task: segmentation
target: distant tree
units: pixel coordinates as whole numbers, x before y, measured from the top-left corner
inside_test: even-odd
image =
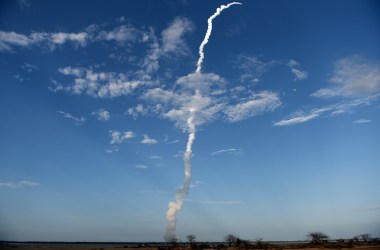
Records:
[[[311,232],[306,235],[306,236],[310,242],[311,243],[316,244],[320,244],[328,240],[329,238],[329,236],[321,232]]]
[[[196,245],[195,238],[196,240],[196,236],[192,234],[190,234],[185,237],[187,238],[191,248],[193,249],[197,247]]]
[[[263,239],[264,238],[256,238],[255,243],[257,246],[262,246],[264,244]]]
[[[353,236],[352,240],[355,242],[359,242],[360,236],[358,235],[354,235],[356,236]]]
[[[364,242],[368,242],[370,239],[370,234],[366,233],[362,234],[359,235],[359,236]]]
[[[196,236],[192,234],[187,235],[186,237],[188,240],[190,244],[195,242]]]
[[[232,234],[228,234],[228,235],[224,237],[224,241],[226,241],[228,245],[228,246],[232,246],[232,244],[236,242],[237,238],[237,237]]]

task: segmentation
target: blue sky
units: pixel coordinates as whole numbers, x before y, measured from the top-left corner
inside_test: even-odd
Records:
[[[207,20],[224,1],[52,1],[21,0],[2,2],[0,8],[0,110],[1,114],[0,133],[0,234],[2,240],[117,241],[162,241],[167,223],[166,212],[184,178],[184,157],[189,129],[187,122],[192,109],[196,133],[191,156],[192,174],[190,190],[177,217],[176,235],[184,241],[187,234],[195,234],[198,240],[222,240],[226,234],[233,233],[245,239],[284,240],[302,240],[309,231],[321,231],[335,238],[347,238],[365,232],[379,237],[380,227],[379,165],[380,133],[380,4],[376,1],[241,1],[242,5],[231,6],[214,19],[212,34],[204,49],[205,56],[201,72],[195,73],[199,47],[207,30]]]

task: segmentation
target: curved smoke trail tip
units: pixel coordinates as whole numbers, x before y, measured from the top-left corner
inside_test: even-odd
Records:
[[[216,17],[220,15],[220,14],[223,10],[228,8],[233,5],[242,5],[242,3],[238,2],[233,2],[226,5],[222,5],[218,8],[217,8],[215,13],[211,16],[209,17],[208,22],[208,28],[205,35],[204,39],[201,44],[199,48],[199,60],[198,58],[196,73],[200,73],[201,71],[202,64],[204,59],[204,48],[208,41],[211,35],[212,29],[212,22]]]

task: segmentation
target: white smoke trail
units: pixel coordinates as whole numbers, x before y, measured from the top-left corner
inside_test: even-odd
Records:
[[[193,121],[194,117],[194,111],[190,109],[190,116],[187,122],[189,130],[189,135],[185,155],[184,153],[185,171],[185,177],[183,186],[177,190],[175,202],[170,202],[167,213],[167,217],[168,223],[165,237],[165,241],[171,241],[176,239],[175,233],[176,225],[176,213],[182,208],[183,200],[188,193],[191,181],[191,167],[190,160],[192,152],[192,145],[194,141],[195,137],[195,125]]]
[[[190,114],[187,123],[189,134],[186,150],[184,155],[185,171],[185,177],[184,182],[182,187],[178,189],[176,193],[175,200],[169,203],[168,208],[167,215],[166,215],[168,222],[166,233],[164,237],[165,241],[172,241],[177,239],[175,234],[176,226],[176,213],[182,209],[183,201],[185,197],[189,191],[191,180],[191,166],[190,161],[192,153],[192,146],[195,139],[195,134],[196,130],[194,122],[194,117],[197,110],[190,108],[189,112]],[[212,23],[213,19],[219,15],[223,10],[228,8],[232,5],[238,4],[241,5],[241,3],[237,2],[233,2],[226,5],[221,5],[216,11],[208,20],[208,28],[205,37],[200,46],[199,51],[200,56],[197,63],[196,73],[200,73],[204,56],[203,50],[208,41],[212,31]]]
[[[198,58],[196,73],[200,73],[204,57],[204,51],[203,53],[204,47],[207,44],[212,31],[212,23],[213,19],[220,15],[221,12],[225,9],[229,8],[230,6],[238,4],[238,5],[242,5],[241,3],[237,2],[233,2],[226,5],[221,5],[212,16],[209,17],[208,22],[208,28],[203,41],[202,42],[199,48],[199,60]]]

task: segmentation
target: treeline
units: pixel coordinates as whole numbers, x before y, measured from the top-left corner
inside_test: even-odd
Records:
[[[351,247],[361,245],[380,244],[380,238],[374,238],[368,233],[359,234],[347,239],[339,238],[341,239],[331,239],[330,236],[322,232],[311,232],[305,235],[305,241],[293,241],[292,243],[283,241],[279,242],[270,241],[264,241],[263,238],[257,238],[254,240],[245,240],[233,234],[229,234],[224,237],[222,242],[197,242],[195,234],[190,234],[186,236],[188,242],[179,242],[179,239],[177,238],[165,244],[165,246],[182,246],[187,244],[191,246],[191,248],[197,249],[212,248],[217,248],[219,249],[229,247],[234,247],[250,249],[261,249],[288,248],[304,248],[316,246],[327,248],[333,248],[335,247],[340,248]]]

